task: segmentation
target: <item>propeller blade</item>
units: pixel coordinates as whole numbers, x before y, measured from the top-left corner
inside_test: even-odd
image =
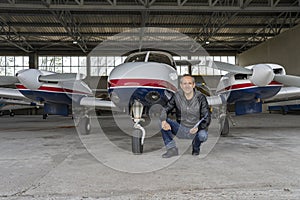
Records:
[[[62,74],[56,73],[58,74],[42,75],[39,77],[39,81],[48,82],[58,82],[65,81],[80,80],[85,78],[85,75],[81,74],[73,73],[66,73]]]
[[[278,82],[283,83],[285,85],[300,87],[300,77],[296,76],[288,75],[275,75],[274,80]]]
[[[191,66],[199,64],[201,61],[202,60],[175,60],[176,65],[183,66]]]
[[[1,86],[6,85],[11,85],[19,82],[17,78],[13,76],[0,76],[0,84]]]
[[[217,68],[217,69],[226,71],[231,72],[237,74],[247,74],[251,75],[252,74],[252,70],[242,67],[227,63],[217,61],[213,61],[213,65],[212,66],[213,68]]]

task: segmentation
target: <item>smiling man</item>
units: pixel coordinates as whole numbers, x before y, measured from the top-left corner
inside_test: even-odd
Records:
[[[172,97],[162,111],[160,118],[162,127],[161,131],[165,146],[166,146],[167,152],[162,155],[163,158],[168,158],[179,155],[178,149],[174,140],[173,139],[175,136],[179,138],[186,139],[193,139],[192,144],[193,148],[192,155],[199,156],[201,143],[206,142],[208,135],[208,127],[210,123],[211,119],[210,111],[208,103],[205,95],[195,89],[195,80],[192,76],[188,75],[184,75],[180,80],[180,88]],[[176,111],[176,121],[171,120],[168,115],[174,108]]]

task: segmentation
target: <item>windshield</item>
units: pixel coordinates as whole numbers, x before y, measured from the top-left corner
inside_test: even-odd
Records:
[[[141,52],[130,55],[125,61],[125,63],[128,62],[153,62],[164,63],[169,65],[173,67],[175,67],[175,65],[173,59],[169,54],[162,52],[153,52],[150,51],[146,52]]]

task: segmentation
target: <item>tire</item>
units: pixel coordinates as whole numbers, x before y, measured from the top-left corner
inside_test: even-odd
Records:
[[[136,129],[136,130],[133,131],[132,142],[132,153],[138,155],[138,154],[142,154],[143,152],[143,146],[141,142],[142,137],[142,133],[141,130]]]
[[[10,112],[10,117],[14,117],[15,115],[15,113],[14,112]]]
[[[86,135],[90,134],[91,128],[91,121],[89,117],[83,117],[80,121],[79,123],[79,127],[80,133]]]
[[[229,122],[227,117],[225,117],[223,126],[221,132],[221,136],[227,136],[229,133]]]

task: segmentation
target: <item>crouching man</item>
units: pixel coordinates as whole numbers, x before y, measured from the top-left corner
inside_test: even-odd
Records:
[[[162,155],[163,158],[169,158],[178,155],[178,149],[173,139],[175,136],[181,139],[192,139],[192,155],[196,156],[199,155],[201,143],[206,142],[208,135],[208,127],[211,120],[210,109],[205,95],[195,89],[195,80],[192,76],[188,75],[184,75],[180,80],[180,88],[172,97],[162,111],[160,118],[162,127],[161,131],[164,143],[166,147],[167,152]],[[176,121],[167,118],[168,114],[175,108],[176,112]]]

